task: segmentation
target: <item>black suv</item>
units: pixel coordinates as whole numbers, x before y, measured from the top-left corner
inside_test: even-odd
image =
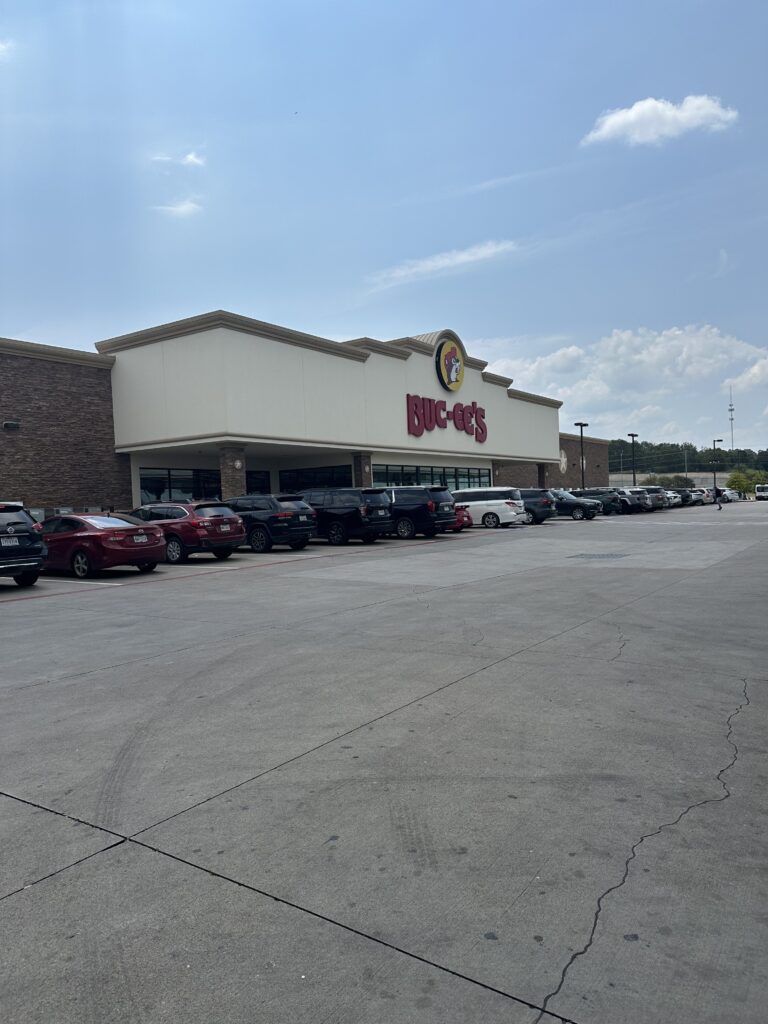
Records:
[[[446,487],[439,485],[428,485],[427,489],[435,505],[436,525],[439,532],[453,531],[456,525],[455,501],[452,492]]]
[[[411,539],[420,533],[429,538],[434,537],[438,531],[436,504],[432,494],[425,486],[393,486],[385,489],[391,504],[390,513],[392,521],[391,532],[401,539]],[[455,507],[451,494],[450,499],[453,513],[452,517],[455,523]]]
[[[604,514],[609,515],[613,513],[622,513],[624,509],[618,493],[614,488],[597,488],[576,489],[572,489],[571,492],[574,496],[595,499],[601,502]]]
[[[242,518],[245,527],[247,543],[255,553],[269,552],[274,544],[286,544],[293,550],[300,550],[306,547],[310,539],[316,535],[316,513],[299,495],[272,495],[254,494],[228,499],[228,506]]]
[[[551,493],[545,489],[526,489],[520,488],[520,495],[525,505],[525,522],[530,525],[543,523],[546,519],[557,516],[555,501]]]
[[[0,576],[10,576],[19,587],[31,587],[37,582],[47,551],[41,535],[37,530],[35,521],[20,503],[0,502]]]
[[[558,516],[569,516],[575,520],[594,519],[595,515],[602,511],[602,504],[595,499],[575,497],[571,492],[558,488],[551,491],[556,503],[556,508]]]
[[[365,543],[372,543],[392,530],[389,498],[383,488],[315,488],[301,492],[300,497],[312,507],[317,515],[317,531],[319,536],[327,539],[333,545],[346,544],[350,538],[359,538]]]

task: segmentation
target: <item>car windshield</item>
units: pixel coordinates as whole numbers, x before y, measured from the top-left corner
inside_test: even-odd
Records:
[[[363,490],[362,496],[367,505],[371,506],[375,505],[380,506],[388,506],[390,503],[388,496],[384,491],[368,490]]]
[[[234,516],[235,512],[226,505],[208,505],[195,508],[196,516],[207,518]]]
[[[137,524],[133,522],[129,522],[121,517],[83,515],[80,518],[88,524],[100,529],[123,529]]]
[[[297,498],[281,499],[279,501],[280,509],[295,511],[299,510],[304,511],[311,510],[311,508],[304,500]]]
[[[23,508],[0,508],[0,527],[6,527],[10,525],[20,525],[29,526],[34,525],[34,521]]]

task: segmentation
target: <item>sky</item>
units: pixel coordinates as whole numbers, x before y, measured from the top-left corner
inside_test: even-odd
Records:
[[[766,172],[768,168],[768,4],[763,0],[586,0],[388,0],[269,0],[0,0],[0,336],[91,350],[95,341],[219,308],[338,340],[366,335],[384,340],[448,327],[517,387],[562,399],[561,430],[587,420],[589,435],[710,444],[715,436],[730,442],[729,389],[733,388],[735,447],[768,448],[768,334],[766,330]]]

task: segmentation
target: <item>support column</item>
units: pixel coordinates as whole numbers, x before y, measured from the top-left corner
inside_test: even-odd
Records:
[[[246,493],[245,451],[244,446],[230,445],[222,445],[219,449],[219,465],[221,481],[221,498],[225,501],[231,497],[238,496]]]
[[[548,488],[548,483],[547,479],[548,473],[548,466],[545,464],[537,464],[538,487],[544,489]]]
[[[353,485],[357,487],[372,487],[372,463],[371,454],[366,452],[353,453]]]

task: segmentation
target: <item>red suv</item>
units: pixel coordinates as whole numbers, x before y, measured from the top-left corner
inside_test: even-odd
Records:
[[[166,561],[171,564],[178,564],[185,561],[190,554],[197,552],[210,552],[219,560],[227,559],[245,540],[243,521],[226,504],[209,500],[192,502],[165,502],[144,505],[132,511],[131,515],[161,528],[166,538]]]

